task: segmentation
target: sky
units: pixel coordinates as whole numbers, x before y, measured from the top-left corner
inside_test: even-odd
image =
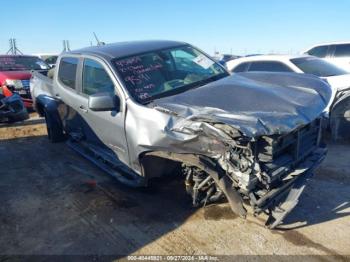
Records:
[[[213,55],[215,50],[221,53],[231,53],[240,55],[260,53],[297,53],[316,43],[336,41],[349,41],[350,15],[350,0],[310,0],[306,1],[298,0],[248,0],[244,1],[228,0],[123,0],[1,0],[2,15],[0,25],[0,53],[6,53],[9,48],[9,38],[16,38],[18,48],[24,53],[60,53],[63,48],[62,40],[69,40],[71,49],[77,49],[97,43],[92,35],[94,31],[101,41],[108,43],[124,41],[158,39],[178,40],[190,43]]]

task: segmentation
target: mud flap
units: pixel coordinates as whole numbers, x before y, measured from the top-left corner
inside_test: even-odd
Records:
[[[313,176],[313,172],[309,172],[300,177],[299,177],[297,181],[293,184],[289,191],[286,191],[286,194],[281,195],[277,201],[277,205],[268,209],[269,213],[269,217],[265,224],[270,230],[281,224],[283,220],[294,208],[298,204],[300,196],[304,190],[307,182]]]

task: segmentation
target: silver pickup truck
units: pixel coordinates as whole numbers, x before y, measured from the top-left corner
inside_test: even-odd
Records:
[[[60,54],[52,79],[35,72],[31,81],[31,90],[35,108],[46,120],[49,140],[53,142],[67,140],[68,145],[126,185],[138,187],[145,186],[151,178],[178,173],[183,174],[186,191],[192,196],[193,206],[201,206],[226,199],[235,213],[244,219],[249,205],[254,215],[265,211],[269,216],[266,225],[270,228],[275,228],[297,203],[298,199],[314,169],[325,157],[326,149],[321,142],[323,113],[330,99],[331,93],[328,84],[313,76],[287,73],[246,73],[231,75],[219,64],[202,51],[186,43],[171,41],[138,41],[112,44],[87,48]]]

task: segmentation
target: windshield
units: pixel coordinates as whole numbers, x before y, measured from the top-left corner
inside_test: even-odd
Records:
[[[191,88],[197,87],[229,75],[221,66],[199,51],[190,46],[182,46],[175,48],[150,52],[126,58],[113,60],[116,68],[129,92],[135,100],[141,103],[146,103],[157,98],[173,95],[177,93],[183,92]]]
[[[305,73],[310,74],[312,74],[321,77],[325,77],[342,75],[347,74],[347,72],[321,59],[313,57],[305,57],[301,58],[291,59],[291,62],[294,64]]]
[[[0,71],[17,71],[38,70],[46,70],[50,69],[49,65],[40,59],[36,57],[16,56],[1,56],[0,59]]]

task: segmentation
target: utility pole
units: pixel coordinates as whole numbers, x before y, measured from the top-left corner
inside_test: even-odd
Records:
[[[17,47],[16,39],[12,38],[10,38],[9,41],[10,48],[7,52],[6,54],[8,54],[17,55],[18,53],[23,55],[23,54]]]

